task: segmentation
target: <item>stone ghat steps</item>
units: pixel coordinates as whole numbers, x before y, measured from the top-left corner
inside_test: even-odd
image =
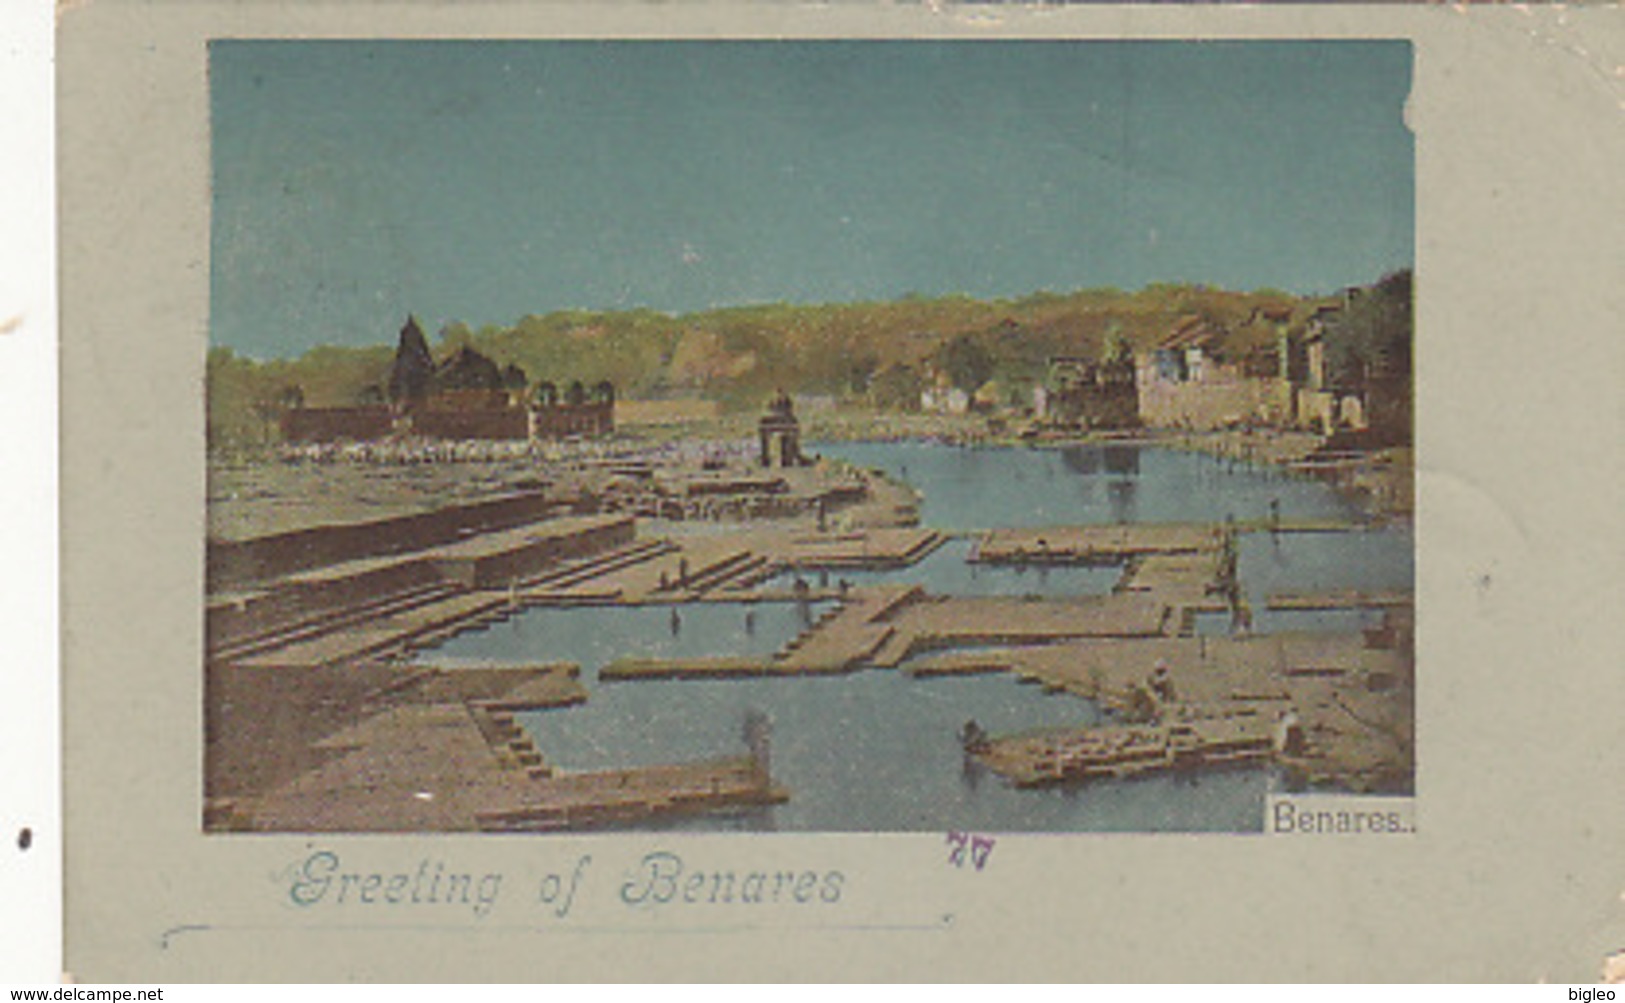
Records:
[[[597,678],[602,682],[619,682],[662,679],[726,679],[839,674],[855,670],[858,666],[840,663],[733,656],[717,656],[679,659],[623,659],[601,668]]]
[[[526,580],[517,586],[526,590],[545,590],[549,592],[560,592],[613,572],[664,556],[679,549],[667,540],[647,540],[585,559]]]
[[[983,534],[975,543],[968,558],[973,563],[1074,564],[1110,564],[1125,561],[1132,557],[1154,554],[1189,554],[1218,549],[1222,541],[1220,529],[1217,525],[1193,523],[1139,523],[1135,524],[1085,525],[996,529]]]
[[[1378,591],[1343,590],[1337,591],[1306,593],[1277,593],[1270,596],[1267,602],[1267,609],[1282,611],[1315,611],[1366,608],[1404,608],[1414,604],[1414,592],[1378,590]]]
[[[1172,590],[1202,594],[1218,583],[1220,575],[1220,561],[1218,553],[1209,551],[1198,553],[1141,555],[1130,558],[1118,582],[1114,587],[1113,592],[1160,592]]]
[[[472,720],[494,755],[504,767],[526,770],[531,777],[544,778],[552,775],[552,768],[545,763],[531,736],[514,720],[513,712],[478,701],[470,701],[467,706]]]
[[[453,592],[448,596],[382,617],[368,619],[345,628],[277,647],[257,654],[234,659],[240,665],[262,668],[306,668],[329,667],[365,659],[402,653],[415,647],[428,647],[476,623],[500,614],[507,606],[507,599],[487,593]]]
[[[821,616],[818,621],[791,641],[773,657],[774,662],[790,670],[829,672],[847,671],[868,664],[880,664],[878,655],[898,631],[888,621],[900,610],[924,597],[924,589],[917,585],[869,586],[852,592],[846,602]]]
[[[1201,768],[1267,758],[1274,753],[1272,719],[1251,709],[1234,715],[1193,722],[1139,726],[1112,726],[1052,731],[993,740],[972,752],[979,760],[1017,787],[1033,787],[1099,778],[1120,778],[1155,772]]]
[[[636,822],[667,815],[700,813],[782,803],[789,799],[788,790],[771,784],[749,758],[703,763],[681,764],[552,776],[533,791],[525,791],[517,804],[479,811],[475,816],[479,830],[499,832],[555,831],[601,827]]]
[[[319,615],[306,620],[224,645],[209,651],[209,658],[222,661],[239,660],[319,637],[355,625],[405,612],[431,604],[456,594],[461,590],[457,586],[440,582],[397,593],[357,605]]]
[[[972,651],[950,651],[920,661],[904,669],[908,675],[916,678],[997,674],[1012,671],[1014,660],[1006,653],[1009,649],[990,649],[986,652]]]
[[[775,657],[775,662],[787,671],[821,672],[841,672],[853,670],[871,662],[877,651],[895,634],[895,628],[888,624],[875,624],[869,623],[830,628],[820,631],[806,643]]]
[[[792,537],[777,549],[775,570],[824,571],[898,568],[913,564],[951,538],[937,530],[893,527],[867,529],[841,533],[804,534]]]
[[[909,606],[926,598],[927,594],[923,586],[915,584],[897,584],[885,586],[876,586],[865,590],[862,597],[864,604],[864,612],[869,622],[878,622],[889,621],[900,611]]]
[[[774,655],[774,659],[782,659],[802,648],[820,629],[843,614],[843,608],[837,607],[825,611],[810,625],[795,637],[790,640],[781,650]]]
[[[784,567],[776,561],[765,560],[760,564],[755,566],[750,572],[739,575],[728,586],[728,590],[743,593],[758,589],[761,585],[782,573]],[[790,589],[774,590],[774,591],[793,598],[793,594]]]
[[[665,583],[652,585],[648,592],[648,602],[689,601],[701,593],[719,588],[760,573],[767,560],[745,546],[729,546],[715,553],[697,555],[688,550],[674,546],[672,550],[680,550],[684,554],[676,571],[667,567]],[[686,571],[686,575],[679,577],[679,571]]]
[[[909,658],[913,651],[916,639],[912,634],[894,631],[870,655],[870,660],[873,665],[880,668],[896,668]]]
[[[436,582],[309,618],[294,624],[225,645],[210,652],[210,657],[219,660],[240,660],[261,655],[352,628],[359,628],[457,596],[464,591],[462,586],[449,582]],[[569,563],[531,580],[525,587],[556,584],[566,587],[667,553],[676,548],[665,541],[647,541]],[[400,639],[413,640],[415,634]]]
[[[898,631],[871,658],[878,667],[896,667],[912,656],[935,650],[976,647],[1031,647],[1084,639],[1140,639],[1160,637],[1168,630],[1169,608],[1153,597],[1136,593],[1049,600],[1003,597],[931,597],[904,605],[893,619]]]
[[[790,554],[787,564],[804,570],[827,570],[900,568],[914,564],[947,542],[948,536],[934,530],[872,530],[872,542],[852,549],[812,546],[804,547]],[[902,541],[900,546],[880,534],[887,534]]]
[[[359,704],[363,709],[377,709],[399,704],[464,703],[471,707],[508,712],[538,710],[575,704],[587,700],[587,691],[580,681],[580,666],[571,662],[518,663],[481,663],[450,665],[418,663],[396,669],[396,676],[362,695]]]
[[[691,575],[680,587],[694,593],[702,592],[721,587],[731,580],[743,580],[764,568],[768,562],[766,558],[747,549],[742,549],[728,555]]]

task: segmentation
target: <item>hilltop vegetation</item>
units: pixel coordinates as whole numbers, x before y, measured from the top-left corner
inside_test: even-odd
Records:
[[[939,375],[969,391],[992,380],[1009,402],[1022,401],[1053,355],[1088,356],[1144,349],[1164,337],[1180,318],[1196,315],[1241,337],[1256,308],[1289,309],[1297,323],[1325,299],[1310,299],[1272,290],[1241,293],[1190,285],[1153,285],[1134,293],[1102,288],[1063,294],[1041,291],[1017,300],[910,296],[891,302],[798,306],[781,304],[735,307],[677,316],[646,310],[606,312],[566,311],[473,330],[456,321],[442,328],[433,354],[442,359],[466,343],[503,366],[518,365],[533,381],[613,381],[622,399],[700,398],[717,402],[725,412],[758,409],[778,389],[894,412],[918,408],[920,390]],[[278,410],[297,402],[317,407],[381,401],[394,349],[394,325],[380,332],[380,344],[363,348],[315,347],[296,359],[258,362],[217,347],[208,359],[210,439],[218,446],[266,441]]]

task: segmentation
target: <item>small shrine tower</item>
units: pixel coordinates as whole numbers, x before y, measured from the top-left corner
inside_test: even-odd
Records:
[[[799,444],[799,423],[794,414],[793,404],[788,394],[781,390],[769,405],[768,412],[759,420],[760,462],[763,467],[789,467],[800,466],[804,463]]]

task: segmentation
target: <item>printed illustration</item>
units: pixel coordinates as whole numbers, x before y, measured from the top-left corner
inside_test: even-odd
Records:
[[[979,870],[999,832],[1262,832],[1271,794],[1408,795],[1414,792],[1413,139],[1405,124],[1411,48],[1390,41],[1108,42],[392,42],[228,41],[210,45],[212,217],[203,827],[210,832],[667,831],[939,833]]]

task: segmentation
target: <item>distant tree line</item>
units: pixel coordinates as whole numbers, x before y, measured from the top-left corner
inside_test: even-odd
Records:
[[[1197,314],[1222,327],[1240,327],[1260,307],[1288,308],[1301,314],[1334,297],[1298,297],[1272,289],[1246,294],[1197,285],[1157,284],[1136,292],[1097,288],[1070,293],[1042,291],[1023,298],[979,300],[965,296],[911,297],[889,302],[812,305],[764,304],[675,316],[651,310],[563,311],[475,329],[455,320],[440,328],[437,351],[423,340],[416,379],[462,347],[474,348],[498,367],[502,381],[564,379],[565,401],[608,382],[630,399],[700,397],[719,402],[728,411],[757,411],[780,386],[798,394],[826,395],[846,405],[890,411],[917,410],[922,390],[944,380],[968,393],[996,379],[1014,400],[1042,378],[1050,356],[1116,357],[1152,346],[1182,317]],[[315,347],[296,359],[254,361],[217,347],[208,358],[210,436],[216,444],[265,440],[267,418],[296,394],[307,407],[371,403],[411,388],[390,385],[394,347],[381,334],[379,345],[362,348]],[[1346,336],[1352,358],[1408,366],[1409,339],[1396,333],[1409,324],[1409,272],[1385,278],[1349,312]]]

